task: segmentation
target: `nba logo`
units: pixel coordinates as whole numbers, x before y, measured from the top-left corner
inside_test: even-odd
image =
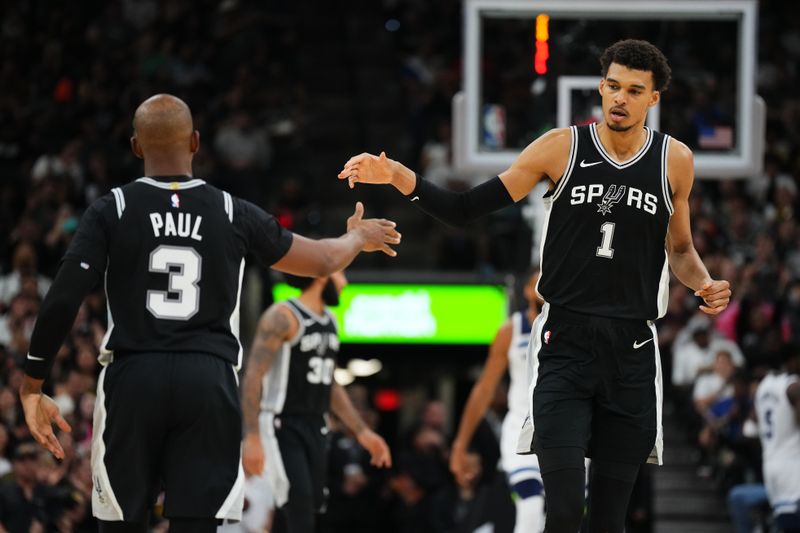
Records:
[[[544,334],[544,342],[545,344],[549,344],[551,337],[552,334],[550,330],[546,330]]]
[[[179,208],[180,206],[180,201],[179,197],[177,193],[173,193],[173,194],[170,199],[171,199],[171,204],[173,208]]]

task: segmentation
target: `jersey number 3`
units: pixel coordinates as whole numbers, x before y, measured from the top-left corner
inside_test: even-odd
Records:
[[[147,290],[146,308],[157,318],[172,320],[188,320],[199,311],[199,288],[197,284],[201,278],[201,258],[194,248],[188,247],[160,245],[151,252],[149,260],[149,272],[169,274],[167,290]]]

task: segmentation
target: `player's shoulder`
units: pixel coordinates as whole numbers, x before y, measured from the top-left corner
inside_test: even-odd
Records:
[[[669,136],[668,156],[670,163],[687,164],[692,164],[693,160],[693,151],[684,143],[676,138]]]
[[[296,328],[298,323],[298,318],[288,302],[283,301],[274,303],[263,312],[259,321],[259,325],[262,329],[266,328],[287,331]]]

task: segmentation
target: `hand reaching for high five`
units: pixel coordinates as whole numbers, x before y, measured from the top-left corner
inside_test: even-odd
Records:
[[[356,183],[385,184],[391,183],[394,169],[395,162],[387,157],[384,151],[378,156],[367,153],[365,153],[351,157],[344,166],[343,170],[338,175],[338,179],[347,179],[350,189],[354,188]]]
[[[385,219],[363,219],[364,207],[361,202],[357,202],[354,213],[347,221],[347,231],[357,231],[363,236],[366,241],[362,249],[366,252],[381,251],[394,258],[398,253],[388,245],[393,244],[399,244],[401,241],[401,234],[395,229],[397,225],[393,222]]]

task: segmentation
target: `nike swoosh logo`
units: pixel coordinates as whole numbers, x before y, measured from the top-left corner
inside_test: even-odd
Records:
[[[602,161],[599,161],[590,163],[586,163],[583,159],[580,163],[580,167],[583,168],[590,167],[602,163]]]
[[[654,339],[650,338],[640,343],[635,341],[633,345],[634,350],[635,349],[638,349]]]
[[[414,196],[410,201],[414,202],[415,201],[419,200],[419,196]]]
[[[27,358],[28,360],[37,361],[45,361],[45,358],[36,357],[29,354],[28,353]]]

